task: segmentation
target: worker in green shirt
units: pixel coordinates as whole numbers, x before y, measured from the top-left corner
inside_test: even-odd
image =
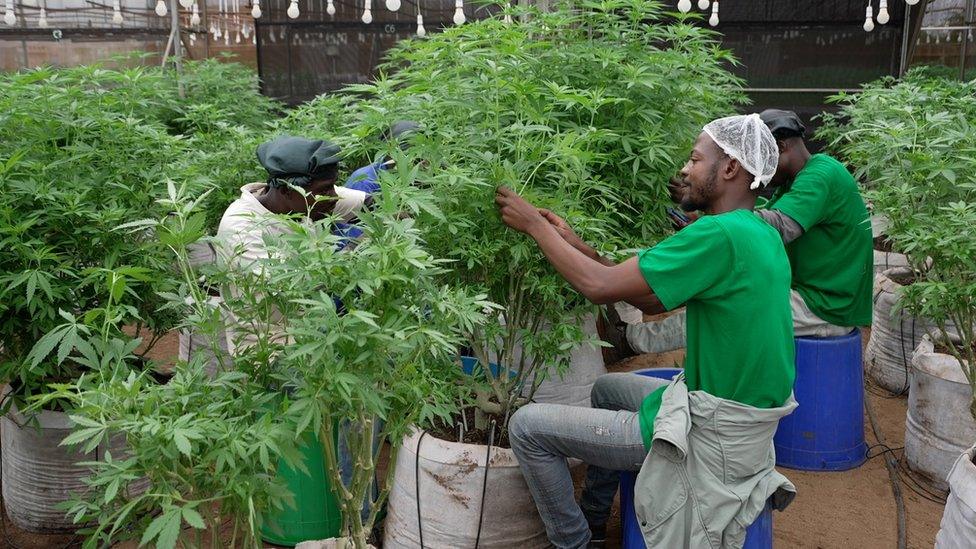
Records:
[[[608,374],[599,378],[591,391],[592,408],[532,403],[514,412],[509,429],[511,444],[553,545],[560,548],[599,547],[616,489],[619,470],[640,470],[658,454],[648,451],[669,446],[656,438],[690,417],[695,419],[689,430],[679,429],[676,437],[687,436],[688,469],[674,472],[655,470],[668,484],[661,493],[652,475],[638,477],[637,496],[668,506],[667,498],[686,490],[693,492],[668,514],[676,518],[654,524],[658,535],[672,527],[685,546],[696,546],[702,531],[739,535],[759,510],[747,507],[752,495],[770,485],[757,480],[774,475],[771,445],[778,418],[789,412],[794,378],[794,351],[790,304],[790,268],[779,234],[752,212],[759,188],[770,180],[776,169],[777,155],[775,139],[757,115],[722,118],[706,125],[681,173],[688,186],[681,206],[707,214],[671,237],[619,264],[601,257],[552,212],[537,209],[508,188],[500,187],[496,197],[504,223],[533,237],[548,261],[574,288],[595,304],[625,301],[651,315],[683,306],[687,308],[687,350],[683,378],[673,383],[634,374]],[[577,505],[566,457],[574,457],[590,464],[581,503]],[[693,516],[701,518],[686,528],[680,520]],[[734,468],[747,461],[748,475]],[[675,403],[683,393],[687,397],[685,407]],[[721,424],[720,437],[710,428]]]
[[[825,154],[810,154],[803,140],[805,129],[798,116],[792,111],[769,109],[759,115],[775,137],[780,155],[777,170],[769,186],[775,190],[768,202],[755,212],[779,232],[786,247],[792,271],[791,303],[795,336],[828,337],[846,335],[856,326],[866,326],[871,324],[873,271],[872,236],[867,210],[854,179],[842,163]],[[611,306],[604,338],[613,345],[617,358],[623,358],[644,352],[656,352],[660,334],[673,319],[649,323],[624,323]],[[681,196],[677,189],[672,189],[672,196]]]
[[[798,116],[792,111],[769,109],[759,115],[775,137],[780,154],[777,171],[770,184],[775,190],[767,205],[756,212],[780,233],[785,244],[792,271],[791,301],[795,336],[829,337],[847,334],[855,327],[871,324],[873,271],[872,236],[868,213],[855,180],[842,163],[826,154],[810,154],[803,140],[805,129]]]

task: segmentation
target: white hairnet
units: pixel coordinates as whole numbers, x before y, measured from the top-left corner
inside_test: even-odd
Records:
[[[738,161],[746,171],[755,176],[750,188],[756,189],[769,183],[777,169],[779,154],[775,138],[758,114],[732,116],[718,119],[707,124],[702,130],[727,154]]]

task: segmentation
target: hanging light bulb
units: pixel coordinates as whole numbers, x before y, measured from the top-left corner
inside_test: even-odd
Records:
[[[46,9],[42,6],[39,13],[38,28],[48,28],[48,23],[46,13]]]
[[[252,6],[251,13],[252,17],[256,19],[262,17],[262,11],[258,0],[254,0]]]
[[[864,31],[869,32],[874,31],[875,25],[873,19],[873,7],[869,2],[866,8],[866,12],[865,21],[863,27]]]
[[[197,26],[200,24],[201,20],[199,13],[198,6],[195,2],[192,5],[192,12],[190,20],[190,26]]]
[[[888,8],[887,0],[880,0],[878,13],[877,18],[877,22],[882,25],[887,24],[890,20]]]
[[[679,0],[677,7],[680,12],[684,13],[688,13],[692,7],[691,0]]]
[[[336,12],[336,9],[333,0],[327,0],[327,2],[326,11],[329,16],[334,16]]]
[[[715,0],[712,4],[712,13],[708,21],[710,26],[717,26],[719,23],[719,1]]]
[[[163,17],[168,14],[168,9],[164,1],[165,0],[157,0],[155,8],[155,12],[158,16]]]
[[[906,0],[906,4],[912,6],[918,4],[919,0]]]
[[[401,0],[386,0],[385,4],[387,9],[392,12],[395,12],[399,10],[401,6]]]
[[[417,28],[416,32],[417,36],[422,37],[426,36],[426,30],[423,23],[423,18],[422,14],[418,13],[417,16]]]
[[[361,19],[364,24],[370,24],[373,19],[371,11],[371,0],[364,0],[364,10]]]
[[[292,19],[295,19],[299,17],[300,13],[297,0],[291,0],[290,4],[286,12],[287,16]]]
[[[710,4],[710,0],[699,0],[697,5],[700,10],[706,10],[708,9]]]
[[[195,0],[179,0],[179,5],[185,9],[189,9],[193,4]]]
[[[453,21],[455,25],[460,25],[464,24],[466,20],[465,15],[463,9],[463,0],[455,0],[455,11],[453,17]]]
[[[113,0],[113,17],[112,21],[116,24],[122,24],[124,20],[121,11],[120,4],[120,0]]]

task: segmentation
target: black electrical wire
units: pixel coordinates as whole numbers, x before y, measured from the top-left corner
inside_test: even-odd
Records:
[[[419,465],[420,459],[420,450],[422,441],[428,432],[423,431],[418,440],[416,448],[415,461],[415,495],[417,514],[417,519],[420,547],[420,549],[424,549],[423,534],[423,527],[421,518],[420,487],[420,469]]]
[[[895,451],[896,452],[904,449],[903,445],[902,447],[890,448],[885,444],[879,442],[867,448],[865,455],[868,460],[874,459],[875,458],[886,454],[890,454],[894,455]],[[871,453],[872,450],[879,447],[883,447],[882,451],[874,454]]]
[[[481,501],[478,526],[476,538],[475,549],[479,548],[485,509],[485,499],[487,488],[488,473],[490,468],[490,457],[493,444],[496,424],[495,420],[492,419],[487,448],[485,467],[485,471],[483,481]]]

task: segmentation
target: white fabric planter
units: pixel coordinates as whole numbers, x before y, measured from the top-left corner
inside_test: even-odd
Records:
[[[971,549],[976,543],[976,465],[974,461],[976,457],[976,445],[958,457],[947,479],[950,489],[939,531],[936,537],[935,549]]]
[[[913,369],[906,422],[905,456],[911,470],[918,473],[937,490],[944,491],[948,489],[946,478],[960,454],[967,450],[976,438],[976,423],[968,410],[973,396],[971,388],[958,361],[952,356],[935,352],[931,336],[925,335],[914,354],[912,363]]]
[[[570,351],[569,368],[560,376],[553,367],[549,367],[548,376],[537,389],[533,401],[541,403],[550,403],[590,407],[590,391],[597,378],[607,372],[600,347],[592,344],[581,344]],[[600,339],[597,331],[595,314],[589,314],[582,318],[582,328],[584,333],[594,339]],[[513,359],[517,364],[522,354],[521,345],[515,345],[513,352]],[[530,388],[533,381],[531,377],[526,380],[525,388]],[[495,361],[494,353],[490,353],[489,359]]]
[[[125,450],[124,439],[118,439],[110,445],[103,444],[93,453],[85,454],[58,444],[73,431],[73,425],[66,414],[44,410],[36,417],[41,429],[28,426],[26,418],[13,406],[8,414],[0,420],[0,452],[2,456],[2,494],[7,515],[16,526],[29,532],[46,533],[73,532],[79,528],[57,505],[70,499],[71,494],[80,494],[88,490],[84,480],[91,475],[91,469],[76,463],[101,459],[106,450],[110,450],[115,458],[123,457]]]
[[[571,349],[569,367],[561,376],[551,367],[548,376],[539,387],[534,396],[534,402],[560,404],[590,407],[590,393],[593,385],[598,377],[607,373],[600,346],[591,344],[584,344]],[[596,324],[596,317],[593,313],[583,318],[583,331],[588,336],[599,339]],[[515,351],[516,358],[521,355],[521,348]],[[528,380],[527,386],[532,382]]]
[[[906,268],[889,269],[876,276],[874,286],[874,304],[871,334],[864,355],[867,375],[878,385],[896,394],[903,394],[909,390],[912,355],[926,332],[932,328],[932,322],[915,317],[897,305],[898,293],[902,287],[890,277],[911,272]]]
[[[421,432],[415,431],[406,438],[398,455],[389,501],[384,540],[384,548],[420,548],[420,534],[422,525],[423,547],[431,549],[455,549],[476,547],[487,549],[528,549],[550,547],[542,522],[512,450],[491,447],[487,481],[485,479],[488,447],[441,440],[429,434],[421,438]],[[418,478],[419,482],[420,507],[418,520]],[[480,540],[478,536],[479,518],[481,522]],[[418,460],[418,441],[421,447]]]

